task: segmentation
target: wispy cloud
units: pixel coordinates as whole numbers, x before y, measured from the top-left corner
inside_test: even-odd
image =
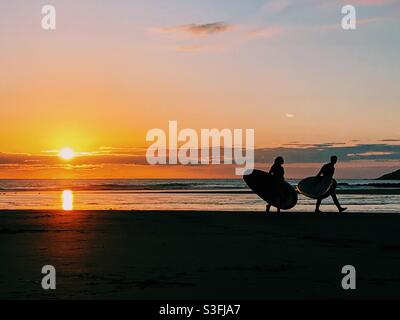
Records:
[[[181,52],[190,52],[209,51],[221,50],[225,47],[222,45],[202,44],[189,44],[187,45],[180,45],[175,48],[176,51]]]
[[[380,160],[395,160],[400,161],[400,145],[387,143],[363,144],[350,145],[344,142],[305,143],[294,141],[275,148],[259,148],[255,150],[256,162],[265,162],[270,160],[279,155],[283,155],[290,163],[308,163],[321,162],[327,160],[332,154],[336,154],[343,161],[352,161],[357,159]],[[81,155],[70,161],[68,165],[76,165],[80,166],[85,165],[122,164],[127,164],[142,165],[147,164],[145,156],[146,150],[141,148],[128,150],[124,152],[113,150],[117,153],[103,154],[97,154],[96,151],[92,152],[87,152],[87,155]],[[57,156],[44,154],[35,155],[25,154],[20,154],[0,153],[0,165],[30,165],[34,166],[41,165],[60,165],[60,160]]]
[[[252,29],[246,31],[246,36],[251,39],[252,38],[271,38],[279,35],[283,33],[284,32],[284,28],[275,26],[270,26],[272,27],[263,27]]]
[[[257,149],[255,152],[256,162],[269,162],[278,155],[280,155],[284,157],[287,163],[318,163],[328,161],[331,155],[337,155],[341,162],[347,162],[359,160],[386,161],[395,161],[400,163],[400,145],[384,144],[369,144],[347,145],[343,143],[328,142],[328,143],[313,144],[297,143],[286,144],[282,147],[276,148],[271,148]]]
[[[329,148],[337,146],[346,145],[346,143],[344,142],[334,142],[314,143],[302,143],[295,141],[291,142],[290,142],[283,145],[284,147],[288,147],[307,148],[318,148],[316,149],[325,148]]]
[[[392,138],[388,139],[385,139],[379,141],[381,142],[400,142],[400,139]]]
[[[178,165],[170,166],[149,166],[146,160],[145,149],[135,150],[106,148],[114,153],[92,155],[96,152],[87,152],[91,155],[77,157],[67,163],[63,162],[56,155],[41,154],[40,155],[0,153],[0,177],[21,178],[28,176],[33,177],[107,177],[140,177],[169,176],[196,177],[201,171],[201,177],[234,177],[232,165],[213,166],[209,165],[198,165],[195,170],[187,166]],[[283,156],[286,164],[288,177],[302,177],[316,173],[322,163],[329,161],[330,155],[337,155],[339,159],[340,170],[339,175],[343,177],[369,177],[373,178],[396,169],[400,166],[400,145],[386,143],[350,145],[342,142],[329,142],[313,144],[301,143],[295,141],[281,147],[269,148],[256,148],[255,153],[255,159],[256,167],[265,169],[277,156]]]
[[[162,27],[153,29],[153,31],[160,33],[171,34],[184,34],[197,37],[203,37],[226,32],[232,30],[234,26],[222,21],[218,21],[220,22],[216,22],[201,24],[189,24],[177,26],[167,27]]]
[[[195,25],[197,24],[187,25],[185,29],[193,34],[198,35],[203,35],[208,34],[206,35],[218,33],[225,32],[231,29],[233,25],[230,25],[224,22],[214,22],[216,23],[201,24]]]
[[[196,39],[195,44],[188,41],[173,44],[172,47],[174,51],[186,53],[199,52],[224,48],[237,47],[237,46],[246,45],[247,41],[265,41],[292,34],[304,34],[312,32],[325,32],[341,30],[341,24],[339,19],[333,23],[326,23],[322,22],[310,24],[306,22],[298,24],[284,23],[280,23],[275,20],[268,19],[264,16],[266,15],[270,18],[284,12],[291,14],[296,14],[297,10],[301,10],[305,14],[315,12],[316,8],[335,6],[342,4],[350,4],[370,7],[388,5],[395,2],[392,0],[354,0],[350,1],[344,0],[306,0],[302,1],[288,0],[268,0],[262,5],[261,10],[264,17],[263,21],[246,23],[229,23],[224,21],[220,21],[198,24],[194,23],[174,26],[157,27],[152,29],[155,33],[168,35],[174,39]],[[389,15],[377,12],[367,17],[358,17],[357,25],[361,26],[376,23],[390,19]],[[228,34],[230,35],[215,37],[213,36]]]
[[[251,40],[272,38],[279,35],[284,32],[284,28],[276,26],[261,26],[233,24],[229,24],[225,22],[212,22],[214,23],[198,24],[190,24],[177,26],[157,28],[153,28],[152,31],[159,34],[173,35],[172,39],[180,38],[182,37],[191,39],[197,43],[179,43],[174,45],[174,50],[178,52],[185,52],[216,51],[220,51],[231,46],[240,45],[245,42]],[[219,34],[222,35],[228,33],[229,30],[230,35],[223,38],[219,37],[215,38],[210,37]]]

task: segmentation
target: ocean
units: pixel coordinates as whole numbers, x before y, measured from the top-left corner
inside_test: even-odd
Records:
[[[54,179],[50,180],[0,180],[0,210],[35,209],[88,210],[194,210],[203,211],[207,210],[216,211],[265,211],[265,203],[248,189],[242,179],[203,179],[199,180],[181,179],[79,179],[73,180]],[[400,212],[400,183],[396,181],[386,181],[351,179],[345,180],[338,179],[338,186],[339,199],[342,205],[348,207],[350,212],[368,212],[383,213]],[[306,212],[314,209],[315,201],[300,195],[298,204],[292,211]],[[331,199],[325,199],[321,208],[324,211],[336,211]],[[299,180],[287,180],[295,187]]]

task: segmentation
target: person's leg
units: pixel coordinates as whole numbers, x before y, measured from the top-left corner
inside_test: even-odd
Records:
[[[337,198],[336,193],[332,193],[331,196],[332,198],[334,203],[338,209],[339,212],[343,212],[344,211],[348,209],[346,208],[341,207],[341,206]]]
[[[280,208],[277,208],[277,212],[279,215],[280,211]]]
[[[322,200],[320,199],[318,199],[316,203],[315,213],[316,212],[321,212],[320,209],[319,210]]]
[[[331,195],[332,198],[334,203],[339,210],[340,210],[341,207],[339,202],[338,200],[335,192],[332,192]]]
[[[339,212],[342,212],[346,210],[348,208],[342,208],[340,204],[336,195],[336,189],[337,183],[335,179],[331,189],[331,196],[333,200],[334,203],[338,209]]]
[[[266,207],[266,212],[269,213],[270,213],[270,211],[271,205],[267,204]]]

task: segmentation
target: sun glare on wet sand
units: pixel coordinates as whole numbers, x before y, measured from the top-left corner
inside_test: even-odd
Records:
[[[74,158],[75,156],[75,152],[70,148],[62,148],[59,152],[58,156],[62,159],[65,160],[70,160]]]
[[[73,192],[70,190],[64,190],[62,193],[62,209],[65,211],[72,211],[73,209]]]

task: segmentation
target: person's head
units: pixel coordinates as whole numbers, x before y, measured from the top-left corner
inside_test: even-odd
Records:
[[[332,164],[336,164],[338,159],[337,156],[333,155],[332,157],[331,155],[330,161]]]
[[[279,165],[280,165],[284,164],[284,160],[283,157],[280,156],[276,158],[275,157],[274,164]]]

